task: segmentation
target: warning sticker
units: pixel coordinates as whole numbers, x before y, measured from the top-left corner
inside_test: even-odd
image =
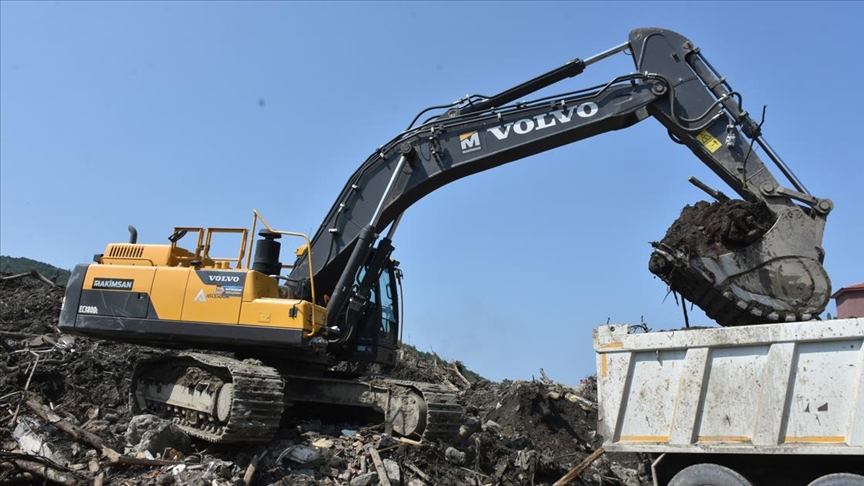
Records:
[[[702,130],[697,136],[696,134],[696,139],[701,143],[712,153],[717,152],[715,151],[721,147],[722,143],[706,130]]]

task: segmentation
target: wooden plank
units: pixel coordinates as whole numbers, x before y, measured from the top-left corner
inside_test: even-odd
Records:
[[[577,477],[589,466],[605,452],[604,448],[601,447],[573,468],[559,480],[552,485],[555,486],[564,486]]]

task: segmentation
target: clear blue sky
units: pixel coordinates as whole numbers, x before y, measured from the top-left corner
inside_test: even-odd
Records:
[[[623,42],[632,28],[657,25],[687,34],[744,97],[746,107],[755,113],[768,104],[765,136],[812,193],[836,202],[825,233],[826,265],[835,289],[864,280],[864,2],[669,2],[290,3],[170,2],[1,2],[0,19],[0,252],[69,268],[103,251],[106,243],[127,239],[126,224],[136,224],[142,242],[164,242],[174,225],[249,226],[253,207],[278,228],[313,233],[349,176],[372,151],[402,130],[420,109],[474,93],[492,94],[579,57],[587,57]],[[627,130],[603,135],[458,181],[430,195],[407,211],[394,241],[405,272],[406,341],[457,360],[491,378],[531,378],[542,366],[553,379],[573,383],[594,371],[591,328],[606,322],[648,323],[654,329],[682,327],[681,310],[647,269],[650,241],[660,239],[683,206],[705,197],[686,181],[691,174],[720,189],[727,188],[686,149],[671,142],[659,124],[649,119]],[[633,71],[633,61],[622,53],[561,84],[560,92],[586,87]],[[696,310],[690,315],[695,324],[709,324]]]

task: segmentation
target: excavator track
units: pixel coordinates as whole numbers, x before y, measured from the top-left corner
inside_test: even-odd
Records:
[[[287,403],[327,403],[352,407],[365,407],[382,414],[386,433],[416,439],[449,440],[455,437],[464,420],[463,411],[457,400],[457,394],[445,386],[421,382],[396,379],[379,375],[352,376],[337,373],[326,376],[310,376],[282,375],[286,382],[285,393]]]
[[[147,412],[171,421],[191,436],[215,443],[243,443],[268,442],[277,433],[286,401],[335,403],[371,407],[384,413],[385,426],[388,431],[399,435],[432,441],[449,440],[456,436],[463,421],[463,412],[455,393],[445,386],[419,382],[377,377],[366,383],[356,380],[340,380],[283,375],[275,368],[221,356],[196,353],[176,353],[139,363],[133,375],[132,406],[136,413]],[[354,403],[345,397],[358,397]],[[304,395],[300,389],[307,388],[308,393]]]
[[[283,381],[276,369],[220,356],[195,353],[179,353],[140,363],[133,374],[132,406],[135,411],[146,411],[172,421],[190,435],[213,443],[268,442],[278,430],[284,408]]]
[[[464,420],[463,411],[457,400],[457,395],[446,386],[420,382],[384,378],[378,383],[390,387],[403,387],[420,396],[424,402],[424,406],[420,407],[420,413],[419,422],[423,425],[421,437],[427,440],[434,441],[439,439],[447,441],[452,439],[457,435]],[[385,417],[385,427],[390,421],[390,417]]]

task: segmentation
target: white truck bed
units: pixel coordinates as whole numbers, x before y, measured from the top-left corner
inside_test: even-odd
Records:
[[[864,454],[864,318],[725,328],[715,328],[628,334],[628,325],[607,325],[594,329],[594,347],[596,352],[599,410],[598,429],[605,439],[605,450],[633,452],[692,452],[752,454]]]

